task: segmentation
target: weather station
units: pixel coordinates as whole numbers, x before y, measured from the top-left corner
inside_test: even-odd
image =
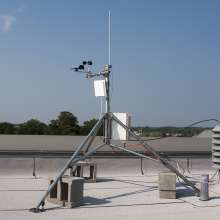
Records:
[[[85,138],[79,145],[76,149],[71,157],[50,185],[48,189],[34,208],[30,209],[30,211],[35,212],[39,212],[44,211],[45,200],[53,189],[62,178],[64,174],[68,168],[70,164],[72,165],[76,164],[80,161],[83,161],[89,157],[102,148],[107,146],[113,149],[119,150],[141,158],[150,160],[159,163],[163,165],[178,176],[182,181],[194,191],[196,196],[200,196],[200,189],[197,188],[193,182],[192,182],[177,169],[168,158],[164,156],[160,156],[150,145],[133,131],[130,126],[130,118],[128,113],[114,113],[111,111],[110,88],[111,81],[112,67],[110,60],[110,12],[109,14],[108,24],[109,26],[109,63],[100,71],[96,73],[91,70],[93,63],[94,62],[90,60],[86,61],[82,61],[82,63],[76,67],[70,68],[77,73],[84,74],[86,79],[94,79],[94,88],[96,97],[104,97],[105,101],[105,111],[100,117],[96,124]],[[147,153],[140,153],[126,148],[121,144],[114,144],[112,140],[128,140],[129,137],[134,139],[138,141],[139,143]],[[101,127],[103,127],[103,142],[101,145],[97,146],[91,148],[93,142],[98,132]],[[83,155],[80,153],[83,152]]]

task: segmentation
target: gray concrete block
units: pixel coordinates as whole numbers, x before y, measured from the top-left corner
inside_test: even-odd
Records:
[[[55,186],[51,191],[49,195],[50,198],[53,199],[57,198],[57,183]],[[52,178],[49,178],[49,185],[51,185],[54,181]]]
[[[175,191],[176,189],[176,174],[172,172],[160,172],[159,175],[159,190],[161,191],[165,190],[166,191]]]
[[[163,171],[159,173],[159,181],[158,179],[159,187],[159,194],[160,198],[165,199],[176,199],[176,174],[172,172],[168,171]]]
[[[84,179],[79,177],[74,177],[64,176],[55,186],[52,190],[48,197],[47,196],[47,201],[56,204],[61,205],[72,208],[73,207],[80,205],[80,203],[83,197],[83,191]],[[48,184],[52,184],[53,183],[53,179],[50,179]]]
[[[71,207],[69,208],[74,207],[80,205],[81,200],[82,202],[83,195],[83,191],[84,179],[79,177],[63,177],[58,186],[58,199],[59,201],[63,201],[64,206]]]
[[[70,166],[68,172],[69,176],[71,176],[80,177],[85,179],[85,182],[96,182],[97,174],[97,164],[95,162],[87,161],[81,161],[76,164],[77,165]],[[88,168],[89,170],[89,176],[85,176],[85,169]]]
[[[51,191],[47,198],[47,201],[55,204],[62,205],[63,205],[63,201],[59,200],[58,195],[58,188],[60,187],[58,187],[60,183],[60,181],[58,181],[58,182],[55,186]],[[54,182],[53,178],[49,178],[49,185],[50,185]]]
[[[162,199],[176,199],[176,191],[159,191],[159,197]]]

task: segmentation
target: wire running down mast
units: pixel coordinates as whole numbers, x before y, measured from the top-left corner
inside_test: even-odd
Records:
[[[190,186],[198,197],[200,193],[200,190],[171,164],[168,158],[162,157],[152,148],[143,140],[138,136],[128,127],[124,124],[111,112],[110,105],[110,78],[112,67],[110,63],[110,15],[110,11],[109,13],[109,64],[105,66],[103,70],[97,73],[93,73],[90,68],[94,62],[90,61],[84,61],[78,67],[70,68],[76,72],[83,73],[87,79],[95,78],[101,78],[105,80],[106,96],[106,111],[100,118],[88,135],[76,149],[72,156],[66,163],[62,170],[59,173],[40,200],[34,208],[29,210],[33,212],[37,212],[44,211],[45,200],[49,194],[56,185],[62,178],[66,170],[71,166],[75,165],[79,161],[84,160],[93,154],[102,147],[107,146],[124,151],[141,158],[148,159],[155,161],[162,164],[173,172],[184,181],[186,185]],[[111,144],[111,124],[113,121],[118,124],[122,127],[135,139],[146,149],[150,156],[130,150],[123,146]],[[91,149],[90,148],[92,145],[93,141],[102,125],[104,125],[104,139],[102,144]]]

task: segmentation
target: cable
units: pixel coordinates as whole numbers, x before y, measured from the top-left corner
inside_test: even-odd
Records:
[[[220,173],[218,169],[209,179],[209,186],[213,186],[219,184],[220,178]],[[175,162],[177,167],[178,171],[184,175],[186,172],[186,171],[183,166],[182,166],[178,160],[177,161],[170,159],[171,162]],[[192,175],[186,177],[192,179],[196,182],[201,182],[200,177],[198,177],[192,176],[194,175],[190,173],[192,172],[187,172]],[[180,180],[178,176],[177,175],[178,182],[179,182],[184,185],[186,184]],[[217,178],[215,179],[214,179],[216,176],[217,174]]]
[[[211,177],[209,181],[209,185],[215,186],[213,185],[218,185],[220,180],[220,173],[218,169]],[[216,176],[217,174],[217,178],[215,179],[214,179]]]
[[[203,120],[200,121],[196,122],[195,122],[183,128],[193,127],[192,126],[202,123],[212,121],[216,121],[214,122],[220,123],[220,121],[216,119],[207,119]],[[182,171],[183,175],[185,173],[185,169],[180,165],[178,161],[176,161],[169,159],[169,161],[171,161],[175,162],[178,170],[180,171],[180,167],[181,168],[183,172]],[[158,137],[160,138],[151,139],[144,141],[144,142],[153,141],[155,140],[167,138],[168,137]],[[216,174],[212,176],[214,177],[218,173],[218,179],[219,178],[218,182],[219,184],[220,176],[219,172],[216,172]],[[178,176],[177,177],[179,182],[184,185],[187,186],[187,184],[186,184],[181,181],[180,180]],[[141,171],[143,174],[142,164],[141,166]],[[143,147],[146,148],[144,144],[145,143],[143,143]],[[190,174],[190,172],[188,169],[188,173]],[[193,179],[197,181],[198,181],[198,179],[196,180],[195,178]],[[193,178],[193,177],[189,177],[192,178]]]
[[[185,128],[192,127],[198,124],[211,121],[216,121],[214,122],[220,123],[220,121],[216,119],[207,119],[203,120],[200,121],[196,122],[195,122],[183,128]]]
[[[183,127],[183,129],[192,127],[198,124],[211,121],[216,121],[214,122],[220,123],[220,120],[216,119],[212,118],[214,119],[207,119],[195,122],[187,126]],[[153,138],[146,140],[145,141],[145,142],[152,141],[160,139],[164,139],[169,137],[166,136],[164,137]]]
[[[198,124],[211,121],[216,121],[214,122],[220,123],[220,120],[212,118],[211,119],[207,119],[195,122],[187,126],[183,127],[183,129],[192,127]],[[168,138],[168,136],[162,137],[163,136],[156,138],[151,138],[143,141],[145,141],[145,142],[157,140],[162,139]]]

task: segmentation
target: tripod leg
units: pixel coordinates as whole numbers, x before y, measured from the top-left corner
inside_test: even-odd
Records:
[[[114,120],[125,129],[138,141],[151,153],[166,167],[173,172],[178,176],[188,185],[194,190],[197,196],[199,196],[200,192],[200,190],[190,181],[174,167],[166,158],[162,158],[158,153],[141,139],[142,138],[135,134],[134,133],[134,132],[120,121],[119,119],[112,114],[112,119]],[[125,150],[124,148],[123,150]],[[133,153],[134,155],[134,152]]]
[[[105,115],[104,114],[102,118],[100,118],[100,119],[93,128],[88,135],[84,140],[77,148],[72,156],[67,162],[63,168],[54,180],[55,181],[51,184],[46,192],[37,205],[36,208],[32,209],[31,208],[31,212],[33,209],[35,212],[39,212],[40,210],[40,206],[42,206],[42,203],[43,205],[46,198],[57,183],[62,177],[65,172],[69,166],[74,160],[78,155],[88,141],[91,136],[96,132],[97,128],[102,124],[105,117]]]
[[[116,117],[113,114],[111,115],[112,119],[113,120],[123,127],[125,130],[129,132],[129,134],[130,134],[138,141],[143,145],[146,150],[147,150],[152,154],[153,154],[156,159],[159,159],[160,157],[160,156],[157,152],[141,139],[141,137],[140,137],[134,133],[131,129],[124,124]]]
[[[94,134],[90,139],[85,150],[85,153],[88,152],[90,147],[92,143],[95,138],[96,134]]]
[[[96,147],[92,150],[88,152],[84,155],[75,159],[70,163],[73,165],[77,164],[76,163],[85,159],[94,153],[99,149],[103,147],[104,146],[106,145],[104,144],[102,144]]]
[[[90,136],[90,139],[87,145],[85,152],[89,152],[88,151],[91,145],[97,134],[99,130],[102,125],[101,123],[97,128],[96,130],[92,136],[91,138]],[[104,118],[103,121],[104,123]]]
[[[159,162],[159,160],[153,158],[137,152],[130,150],[118,145],[112,144],[110,144],[111,147],[116,148],[129,153],[139,157],[151,160],[157,162]]]

